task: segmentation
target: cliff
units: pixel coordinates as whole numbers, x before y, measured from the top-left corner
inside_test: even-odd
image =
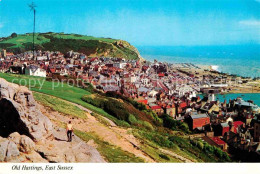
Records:
[[[35,33],[35,46],[36,50],[53,51],[60,51],[64,54],[71,50],[83,53],[91,57],[101,56],[110,57],[114,57],[137,60],[138,59],[142,59],[137,49],[129,43],[125,41],[116,39],[106,38],[100,38],[89,36],[74,34],[54,33],[51,32],[47,33]],[[33,38],[32,33],[23,34],[19,35],[13,34],[8,37],[0,38],[0,50],[5,49],[10,52],[19,53],[32,50],[33,46],[32,47],[32,42]]]
[[[62,128],[53,125],[49,118],[42,114],[37,103],[34,98],[32,92],[28,90],[28,88],[19,86],[8,82],[4,79],[0,79],[0,162],[105,162],[97,150],[83,141],[75,135],[72,142],[67,142],[66,130]]]

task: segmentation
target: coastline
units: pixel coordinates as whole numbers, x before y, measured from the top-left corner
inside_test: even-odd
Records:
[[[186,65],[187,64],[192,66],[184,68],[186,67],[180,68],[183,70],[193,73],[197,73],[201,76],[209,74],[211,74],[233,78],[235,79],[235,78],[243,80],[243,79],[247,80],[247,83],[243,83],[239,84],[239,83],[236,84],[232,83],[226,88],[230,89],[220,94],[221,95],[238,94],[236,95],[242,94],[240,95],[245,95],[249,94],[256,95],[260,94],[260,80],[253,80],[253,78],[245,77],[244,77],[240,75],[236,75],[218,71],[210,72],[211,66],[215,66],[213,65],[202,64],[188,63],[185,62],[181,63],[174,63],[167,61],[168,62],[167,63],[172,65],[172,64],[178,67],[178,65],[182,65],[182,64]],[[258,100],[258,97],[257,100],[260,106],[260,96]],[[147,59],[144,60],[152,62],[150,61],[152,60]],[[199,67],[199,69],[197,68],[193,68],[195,67]],[[166,61],[164,61],[162,62],[166,62]]]

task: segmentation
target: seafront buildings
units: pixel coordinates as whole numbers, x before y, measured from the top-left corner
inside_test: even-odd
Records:
[[[204,140],[213,145],[220,147],[226,151],[228,147],[242,150],[254,152],[259,155],[260,145],[259,146],[260,126],[260,108],[251,101],[245,101],[241,98],[236,98],[229,101],[220,102],[215,96],[217,94],[226,93],[230,91],[235,90],[238,85],[245,84],[250,80],[219,73],[211,69],[205,69],[192,64],[171,64],[164,62],[159,62],[155,60],[154,62],[135,60],[127,60],[120,58],[94,57],[90,58],[81,53],[70,51],[64,55],[58,51],[54,52],[50,51],[37,51],[35,54],[36,60],[32,60],[33,56],[32,52],[26,52],[22,54],[14,55],[3,50],[0,59],[0,68],[1,72],[13,73],[44,77],[55,79],[69,78],[82,80],[85,83],[91,83],[95,89],[105,92],[115,92],[131,98],[138,102],[143,104],[147,108],[152,110],[159,115],[166,114],[177,120],[186,122],[191,130],[198,133]],[[206,97],[199,97],[197,93],[203,93]]]

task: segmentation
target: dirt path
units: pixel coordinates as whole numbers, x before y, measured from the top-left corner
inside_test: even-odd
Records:
[[[132,135],[127,133],[127,130],[125,129],[120,128],[116,126],[114,127],[110,126],[110,127],[106,126],[101,123],[93,116],[86,112],[87,116],[87,119],[74,118],[70,116],[66,115],[66,116],[56,111],[53,111],[39,104],[40,110],[41,108],[42,113],[51,119],[54,125],[58,126],[57,123],[61,121],[65,123],[69,121],[69,120],[73,120],[74,128],[84,132],[93,132],[97,135],[103,140],[110,143],[111,144],[119,147],[123,150],[133,154],[136,156],[141,158],[145,160],[145,162],[155,162],[154,160],[138,148],[139,144],[139,141]]]
[[[176,158],[186,163],[193,163],[193,161],[189,160],[190,159],[184,158],[184,157],[177,154],[171,151],[164,149],[160,148],[160,151],[163,153],[167,154]]]
[[[39,104],[39,106],[43,114],[49,117],[53,122],[53,124],[59,127],[58,123],[62,120],[63,123],[67,123],[69,120],[73,120],[74,128],[84,132],[93,132],[97,135],[103,140],[111,144],[121,148],[123,150],[133,154],[136,156],[141,158],[145,160],[145,162],[156,162],[154,159],[141,150],[141,144],[139,140],[135,138],[132,134],[128,133],[128,129],[124,129],[119,127],[112,121],[102,116],[106,120],[109,122],[110,126],[107,126],[99,122],[95,117],[91,115],[92,111],[80,105],[64,100],[63,101],[73,105],[86,112],[87,118],[85,119],[77,118],[54,111]],[[159,148],[160,152],[167,154],[187,163],[191,163],[192,161],[173,152],[165,149]],[[58,98],[61,100],[63,99]]]

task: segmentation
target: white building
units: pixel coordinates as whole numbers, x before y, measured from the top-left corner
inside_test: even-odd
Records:
[[[113,63],[113,67],[116,67],[122,69],[126,67],[127,63],[125,62],[115,62],[117,63]]]
[[[46,77],[46,70],[44,70],[36,66],[32,65],[31,65],[27,67],[26,67],[25,71],[25,75],[36,76],[42,77]]]

